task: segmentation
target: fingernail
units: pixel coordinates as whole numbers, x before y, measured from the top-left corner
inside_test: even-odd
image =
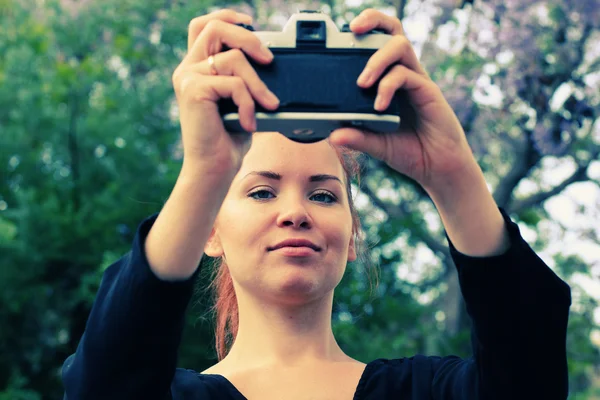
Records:
[[[357,84],[362,85],[366,85],[370,82],[372,74],[372,72],[370,68],[366,67],[365,68],[357,80]]]
[[[270,49],[263,44],[261,47],[261,51],[266,58],[268,59],[272,59],[274,56]]]
[[[383,104],[383,100],[382,96],[378,94],[375,100],[374,107],[376,110],[381,111],[382,111]]]
[[[250,127],[249,131],[254,132],[257,130],[257,123],[255,115],[253,115],[249,122],[249,126],[250,124],[249,129]]]
[[[362,25],[363,21],[364,23],[364,17],[363,19],[360,15],[353,20],[351,21],[351,25],[356,26],[354,27]]]
[[[279,105],[280,102],[276,95],[273,93],[274,92],[268,91],[266,96],[268,102],[275,105]]]
[[[239,12],[236,12],[236,17],[247,22],[250,24],[252,23],[252,18],[250,15]]]

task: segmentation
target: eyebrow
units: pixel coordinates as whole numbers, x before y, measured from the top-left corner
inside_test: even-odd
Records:
[[[276,172],[270,171],[252,171],[246,175],[243,179],[251,175],[255,175],[262,176],[269,179],[277,180],[281,180],[282,176]],[[339,178],[333,175],[325,174],[318,174],[316,175],[312,175],[308,178],[310,182],[321,182],[329,180],[335,180],[339,182],[342,186],[343,184]]]

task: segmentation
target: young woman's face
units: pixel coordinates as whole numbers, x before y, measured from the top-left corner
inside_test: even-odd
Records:
[[[356,260],[352,232],[352,222],[346,190],[343,169],[335,152],[326,141],[309,144],[296,143],[276,132],[262,132],[254,134],[251,148],[245,157],[240,170],[234,179],[217,217],[211,238],[204,252],[213,257],[224,255],[236,288],[266,300],[289,304],[300,304],[323,296],[335,288],[342,278],[347,262]],[[306,239],[319,247],[317,251],[304,248],[271,250],[275,246],[286,239]],[[302,251],[301,255],[291,256],[293,251]],[[316,179],[310,176],[322,176]]]

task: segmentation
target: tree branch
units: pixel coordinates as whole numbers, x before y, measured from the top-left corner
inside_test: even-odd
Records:
[[[587,181],[593,181],[588,175],[588,170],[591,163],[586,163],[580,162],[576,170],[567,178],[550,190],[539,192],[521,200],[515,200],[512,202],[510,210],[513,212],[518,212],[531,207],[536,206],[544,202],[550,198],[560,193],[573,183]],[[600,145],[591,153],[591,160],[596,160],[600,154]]]
[[[397,0],[397,17],[401,22],[404,18],[405,14],[405,12],[404,12],[407,1],[408,0]]]
[[[466,317],[456,271],[456,268],[450,254],[448,246],[435,239],[426,228],[417,228],[410,232],[420,239],[442,262],[443,270],[438,276],[427,279],[418,284],[419,290],[427,290],[433,287],[436,287],[443,282],[447,283],[447,291],[441,302],[440,307],[444,312],[446,316],[446,330],[450,335],[454,335],[459,332],[466,323]],[[388,204],[381,200],[366,184],[361,189],[363,193],[370,197],[373,204],[387,214],[389,218],[395,218],[404,219],[409,217],[410,211],[407,207],[406,202],[401,202],[399,206]]]
[[[410,212],[407,208],[405,203],[401,202],[399,206],[393,206],[384,202],[366,185],[360,189],[370,198],[374,205],[375,205],[387,214],[391,219],[403,219],[408,218]],[[425,228],[424,228],[411,231],[422,241],[435,253],[436,253],[441,257],[443,262],[449,258],[449,251],[447,247],[434,238]]]
[[[540,161],[541,157],[534,147],[530,131],[526,136],[526,141],[527,145],[523,149],[519,149],[519,146],[512,146],[515,150],[516,158],[511,169],[503,178],[493,194],[493,196],[498,206],[507,209],[514,190],[521,180],[527,176],[532,167],[536,165]]]
[[[572,175],[567,178],[562,182],[550,190],[539,192],[526,198],[519,200],[514,200],[509,211],[517,213],[523,210],[540,204],[552,197],[560,193],[570,185],[574,183],[588,180],[587,173],[587,167],[579,166]]]

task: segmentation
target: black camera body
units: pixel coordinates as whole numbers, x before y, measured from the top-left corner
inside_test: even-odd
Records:
[[[261,65],[248,58],[259,77],[280,100],[280,105],[276,111],[267,110],[255,101],[255,111],[258,131],[276,131],[297,142],[312,143],[325,139],[333,130],[343,127],[354,127],[375,132],[396,132],[402,119],[411,119],[413,111],[407,96],[403,90],[397,91],[387,110],[380,111],[374,110],[374,101],[377,93],[378,81],[365,90],[355,83],[370,57],[392,37],[377,30],[357,36],[345,25],[341,32],[328,15],[319,12],[303,11],[292,15],[281,32],[260,31],[254,33],[274,53],[274,60],[268,65]],[[231,99],[220,99],[219,110],[226,130],[232,133],[245,132],[240,123],[237,106]],[[242,25],[248,29],[254,31],[251,26]]]

